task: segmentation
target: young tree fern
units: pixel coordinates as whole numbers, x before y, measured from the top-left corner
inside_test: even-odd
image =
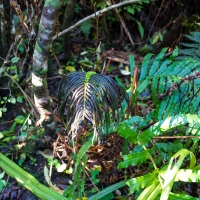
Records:
[[[117,122],[119,117],[119,108],[124,99],[124,98],[128,101],[127,95],[123,88],[119,85],[111,78],[107,76],[93,72],[74,72],[66,75],[61,81],[59,85],[58,111],[58,113],[66,127],[72,131],[72,137],[76,134],[82,121],[86,119],[91,122],[94,128],[94,135],[97,136],[97,132],[98,134],[104,133],[103,127],[106,126],[106,131],[107,133],[111,120],[113,122]],[[65,107],[67,110],[66,117],[64,117]]]

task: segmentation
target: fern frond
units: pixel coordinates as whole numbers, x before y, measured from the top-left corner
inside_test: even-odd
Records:
[[[138,85],[137,89],[133,98],[133,105],[143,92],[151,92],[152,99],[155,106],[156,114],[156,119],[158,120],[181,113],[187,114],[188,113],[196,113],[198,112],[200,97],[200,61],[196,60],[192,58],[187,58],[183,60],[174,60],[178,54],[178,49],[175,49],[175,51],[170,57],[166,58],[165,55],[166,49],[163,49],[160,54],[153,59],[151,54],[149,54],[145,57],[141,67],[141,74]]]
[[[197,60],[200,60],[200,52],[199,54],[200,46],[200,32],[193,32],[188,35],[185,35],[186,38],[190,40],[191,43],[181,43],[181,44],[183,48],[181,49],[180,49],[179,53],[180,57],[179,55],[178,59],[182,59],[186,56],[191,57]]]
[[[92,123],[94,130],[101,133],[102,128],[104,123],[107,127],[106,131],[107,131],[111,120],[116,123],[118,120],[119,112],[119,108],[124,99],[128,100],[126,93],[122,87],[118,84],[110,77],[92,72],[73,72],[65,76],[60,83],[59,87],[58,110],[59,115],[66,127],[71,127],[72,133],[76,134],[82,121],[86,119]],[[66,110],[66,119],[64,119],[65,108]]]

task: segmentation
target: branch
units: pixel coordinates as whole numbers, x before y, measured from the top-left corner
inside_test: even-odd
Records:
[[[124,6],[124,5],[136,2],[141,2],[144,0],[128,0],[130,1],[125,1],[111,6],[103,9],[94,13],[95,14],[90,15],[79,21],[72,26],[66,29],[54,36],[52,40],[54,41],[56,39],[61,36],[70,31],[81,24],[89,19],[94,18],[101,15],[102,13],[103,15],[103,13],[116,8],[119,7]]]

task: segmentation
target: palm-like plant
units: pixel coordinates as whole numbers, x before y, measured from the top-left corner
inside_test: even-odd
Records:
[[[124,99],[128,101],[127,95],[123,88],[111,78],[105,75],[99,74],[94,73],[96,72],[74,72],[66,75],[61,81],[59,85],[58,111],[58,113],[66,127],[72,131],[72,137],[76,134],[81,123],[85,119],[89,120],[92,124],[94,129],[94,136],[96,137],[98,133],[104,133],[103,129],[103,125],[105,124],[107,133],[110,121],[117,122],[119,118],[119,108]],[[67,110],[66,117],[64,117],[65,109]]]

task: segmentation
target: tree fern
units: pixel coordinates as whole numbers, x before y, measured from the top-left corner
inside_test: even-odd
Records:
[[[71,127],[72,133],[76,134],[81,123],[85,119],[91,122],[94,128],[94,133],[103,133],[103,126],[105,122],[107,132],[111,120],[116,123],[118,120],[119,112],[119,108],[124,98],[127,99],[126,93],[122,87],[118,84],[110,77],[92,72],[74,72],[65,76],[61,81],[59,87],[58,112],[62,120],[66,127]],[[66,108],[66,117],[64,117],[65,110]]]

